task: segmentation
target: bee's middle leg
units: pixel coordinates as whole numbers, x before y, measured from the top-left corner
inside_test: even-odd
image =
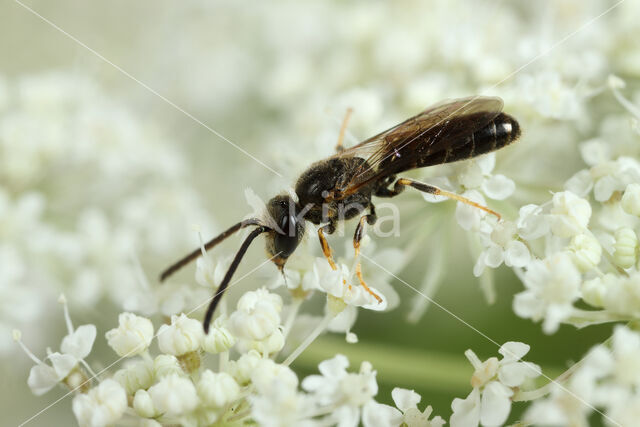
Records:
[[[331,222],[323,226],[318,229],[318,235],[322,249],[324,255],[333,270],[337,270],[337,267],[333,259],[331,247],[329,245],[324,233],[325,231],[329,234],[331,234],[335,231],[336,227],[335,222]]]

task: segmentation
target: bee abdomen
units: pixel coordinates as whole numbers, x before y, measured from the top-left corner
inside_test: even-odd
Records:
[[[505,113],[501,113],[481,129],[468,136],[464,142],[449,149],[443,154],[444,160],[440,163],[448,163],[471,158],[497,150],[517,140],[520,135],[520,127],[517,121],[512,117]]]
[[[520,128],[518,122],[512,117],[504,113],[501,113],[486,126],[472,135],[475,141],[475,149],[471,156],[487,153],[501,148],[516,140],[520,135]]]

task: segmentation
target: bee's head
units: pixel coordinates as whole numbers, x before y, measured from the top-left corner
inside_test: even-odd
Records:
[[[266,234],[266,245],[267,251],[271,257],[275,257],[273,260],[281,271],[287,259],[295,250],[304,236],[305,227],[304,220],[300,214],[300,210],[296,202],[288,195],[277,195],[269,201],[267,206],[268,212],[273,220],[276,227]]]

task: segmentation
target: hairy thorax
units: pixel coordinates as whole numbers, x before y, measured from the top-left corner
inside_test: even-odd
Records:
[[[330,223],[344,219],[354,218],[371,205],[372,186],[364,186],[355,193],[340,200],[326,200],[333,191],[344,189],[352,180],[354,176],[366,170],[365,174],[372,174],[366,164],[366,160],[358,157],[350,157],[348,158],[332,158],[312,164],[300,177],[296,183],[295,190],[299,200],[299,206],[305,211],[304,218],[315,224]]]

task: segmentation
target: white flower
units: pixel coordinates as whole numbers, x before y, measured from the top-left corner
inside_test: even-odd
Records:
[[[529,204],[520,208],[519,212],[519,216],[517,221],[518,233],[524,240],[535,240],[547,234],[550,228],[550,225],[546,215],[541,213],[542,209],[538,205]]]
[[[249,340],[260,341],[273,334],[280,324],[280,312],[282,308],[282,301],[281,297],[262,288],[255,291],[250,291],[244,294],[237,303],[237,310],[232,313],[229,319],[229,325],[235,336]]]
[[[202,286],[213,289],[217,289],[219,285],[222,281],[226,273],[231,262],[231,258],[224,258],[220,261],[216,262],[207,257],[200,256],[196,262],[196,271],[195,276],[196,282]]]
[[[433,410],[431,406],[427,406],[424,411],[420,411],[417,406],[421,399],[420,395],[413,391],[396,387],[392,391],[392,397],[397,409],[390,406],[371,401],[365,405],[363,412],[363,425],[366,427],[373,427],[398,426],[405,425],[408,427],[441,427],[446,423],[440,416],[436,416],[431,420],[429,420]]]
[[[153,367],[153,371],[156,378],[161,378],[170,375],[176,374],[180,375],[184,374],[184,373],[177,358],[172,355],[161,354],[154,359]]]
[[[220,408],[224,407],[237,399],[240,394],[240,388],[238,384],[230,374],[224,372],[215,373],[207,369],[201,375],[197,385],[197,391],[201,401],[205,405]]]
[[[125,390],[115,381],[111,379],[105,379],[98,386],[92,389],[88,393],[78,395],[74,398],[72,403],[73,411],[80,426],[99,427],[115,424],[122,416],[127,408],[127,398]]]
[[[376,373],[368,362],[363,362],[358,373],[349,373],[345,370],[350,364],[345,356],[338,354],[333,358],[319,363],[319,370],[322,375],[314,375],[306,377],[302,383],[303,389],[312,393],[321,405],[334,405],[338,408],[333,414],[335,421],[340,421],[340,425],[347,426],[355,426],[359,423],[361,408],[373,399],[377,392]]]
[[[154,408],[160,413],[168,415],[180,415],[188,412],[198,407],[199,401],[195,386],[190,379],[174,374],[163,377],[157,384],[149,388],[148,392],[152,400]]]
[[[199,348],[204,337],[204,333],[201,323],[194,319],[188,318],[184,313],[179,316],[172,316],[171,321],[171,325],[162,325],[157,332],[159,349],[164,353],[170,354],[178,356],[190,352],[195,351]]]
[[[230,372],[240,385],[245,385],[249,383],[253,372],[262,358],[258,352],[254,350],[253,350],[241,355],[237,361],[230,362],[229,372]]]
[[[151,362],[143,360],[138,360],[119,370],[114,374],[113,378],[121,384],[126,390],[128,395],[134,395],[138,389],[146,389],[153,384],[154,376],[153,364]]]
[[[147,391],[142,389],[136,391],[134,396],[133,403],[133,407],[136,413],[142,417],[149,418],[157,416],[157,411],[153,405],[151,397]]]
[[[587,225],[591,216],[592,210],[591,206],[588,201],[577,196],[573,193],[569,191],[555,193],[552,200],[553,206],[550,212],[552,216],[553,220],[551,224],[551,229],[553,233],[561,237],[570,237],[576,234],[583,232]]]
[[[495,225],[486,244],[486,248],[480,255],[474,267],[473,273],[477,277],[481,276],[485,266],[496,268],[504,262],[507,266],[511,266],[519,268],[524,267],[529,264],[531,257],[529,250],[523,242],[517,239],[516,231],[516,224],[509,221],[502,221]]]
[[[369,288],[383,300],[380,303],[358,283],[356,278],[351,275],[348,268],[343,264],[339,264],[337,270],[333,270],[325,258],[317,258],[314,264],[314,281],[317,288],[348,305],[357,306],[376,311],[386,310],[387,305],[387,301],[384,295],[377,289],[371,287]],[[357,283],[352,283],[354,278]]]
[[[235,344],[236,340],[234,336],[230,332],[225,325],[225,318],[220,315],[214,322],[210,329],[208,334],[206,334],[202,342],[202,349],[206,352],[215,354],[227,351]]]
[[[544,332],[549,334],[555,332],[561,322],[570,316],[573,302],[578,299],[580,292],[581,275],[567,253],[558,253],[542,261],[536,260],[531,263],[524,277],[524,283],[526,290],[516,295],[513,302],[513,307],[516,314],[525,318],[531,318],[536,321],[544,318],[543,328]]]
[[[144,352],[149,346],[153,338],[154,330],[153,325],[149,319],[138,316],[132,313],[121,313],[118,318],[119,326],[107,332],[105,336],[110,347],[121,357],[130,357]]]
[[[511,398],[515,389],[519,387],[529,378],[534,378],[540,375],[540,369],[537,365],[527,362],[520,362],[521,358],[530,350],[529,346],[519,342],[507,342],[499,349],[499,353],[503,355],[503,359],[499,361],[494,356],[482,363],[472,350],[467,350],[465,354],[475,368],[471,381],[473,389],[466,399],[455,399],[452,403],[453,414],[450,421],[452,427],[476,426],[480,423],[485,426],[496,426],[504,424],[510,412],[511,406]]]
[[[13,330],[13,338],[36,364],[30,371],[27,383],[34,394],[41,395],[52,389],[57,384],[64,380],[79,363],[87,366],[83,359],[90,354],[96,335],[96,326],[91,324],[83,325],[74,330],[70,317],[65,296],[61,295],[58,301],[64,306],[64,314],[68,332],[61,342],[62,353],[48,351],[47,359],[51,361],[51,367],[39,359],[21,342],[21,333],[17,330]],[[84,381],[76,386],[84,385]]]

